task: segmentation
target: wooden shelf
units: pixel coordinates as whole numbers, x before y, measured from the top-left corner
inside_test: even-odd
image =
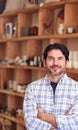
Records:
[[[52,8],[63,7],[65,5],[65,1],[64,0],[57,2],[52,2],[46,3],[40,8]]]
[[[37,6],[29,7],[21,9],[15,10],[4,12],[4,13],[0,15],[0,17],[12,17],[16,15],[18,15],[18,13],[34,13],[38,11],[39,11],[40,8],[52,8],[63,7],[65,3],[64,1],[60,1],[58,2],[53,2],[45,4],[42,5],[44,6]]]
[[[26,8],[17,10],[15,10],[4,12],[4,13],[0,15],[0,17],[12,17],[16,16],[20,13],[33,13],[38,12],[39,8],[39,6],[35,6],[37,7]]]
[[[11,42],[16,41],[20,41],[33,40],[42,40],[55,39],[74,39],[78,38],[78,33],[74,33],[72,34],[61,34],[57,35],[59,34],[54,35],[52,34],[48,35],[34,36],[18,37],[16,38],[9,39],[3,40],[5,39],[2,40],[1,38],[0,43]]]
[[[0,117],[10,120],[13,122],[14,122],[20,125],[25,126],[24,121],[24,120],[20,118],[20,119],[14,117],[8,116],[4,114],[1,114],[0,112]]]
[[[67,3],[78,4],[78,0],[66,0]]]
[[[0,89],[0,93],[11,95],[13,96],[24,97],[24,92],[23,94],[21,93],[15,92],[12,90],[10,90]]]
[[[35,70],[42,71],[42,70],[46,71],[47,70],[43,67],[39,67],[31,66],[26,66],[14,65],[0,65],[0,68],[15,69],[22,69]],[[78,73],[78,69],[72,69],[74,68],[68,69],[67,67],[67,72],[74,73]],[[1,89],[0,91],[2,91]],[[10,93],[10,92],[9,91],[9,93]],[[16,96],[16,93],[15,94]]]
[[[35,70],[45,70],[45,68],[43,67],[30,66],[26,66],[16,65],[0,65],[0,69],[1,68],[14,69],[22,69]]]
[[[74,74],[78,74],[78,69],[67,69],[67,72],[70,73]]]

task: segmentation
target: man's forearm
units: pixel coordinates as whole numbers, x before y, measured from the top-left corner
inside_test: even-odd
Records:
[[[51,115],[49,114],[44,113],[44,115],[42,119],[43,120],[49,123],[56,128],[57,128],[56,119],[54,115],[52,113]]]
[[[39,118],[44,121],[50,123],[54,128],[58,128],[57,125],[55,115],[51,114],[48,114],[44,113],[43,109],[40,107],[38,107],[38,118]],[[70,110],[72,109],[73,105],[71,105],[68,110],[65,114],[65,115],[69,115]]]
[[[57,128],[56,119],[54,115],[52,114],[48,114],[44,113],[43,109],[39,107],[38,110],[38,118],[44,121],[49,123],[55,128]]]

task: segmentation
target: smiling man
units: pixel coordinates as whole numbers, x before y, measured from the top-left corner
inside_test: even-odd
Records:
[[[24,99],[23,108],[24,112],[24,116],[26,127],[27,130],[56,130],[54,129],[61,130],[78,130],[78,82],[77,82],[66,75],[66,66],[69,59],[69,51],[65,45],[57,43],[54,44],[51,44],[46,47],[43,54],[44,62],[43,60],[44,65],[47,70],[47,75],[41,79],[40,79],[29,84],[26,90],[26,91]]]

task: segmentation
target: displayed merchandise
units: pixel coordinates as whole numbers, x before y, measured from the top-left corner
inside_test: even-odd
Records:
[[[38,5],[41,3],[45,2],[45,0],[26,0],[25,5],[26,8]]]
[[[27,7],[31,7],[37,5],[38,5],[38,0],[26,0],[25,5],[26,9]]]

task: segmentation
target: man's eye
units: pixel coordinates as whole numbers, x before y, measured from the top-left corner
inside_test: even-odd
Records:
[[[63,60],[63,57],[59,57],[58,60]]]
[[[48,60],[53,60],[53,58],[51,57],[49,57]]]

